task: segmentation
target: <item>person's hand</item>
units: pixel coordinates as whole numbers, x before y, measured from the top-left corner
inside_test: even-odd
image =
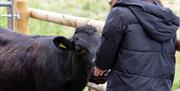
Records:
[[[101,76],[105,73],[103,72],[106,72],[106,70],[102,70],[98,68],[95,66],[94,69],[94,76],[99,77],[97,76]]]

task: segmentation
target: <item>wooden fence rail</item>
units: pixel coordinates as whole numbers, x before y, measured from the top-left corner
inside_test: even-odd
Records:
[[[98,32],[101,32],[104,25],[104,21],[95,20],[86,18],[79,17],[68,15],[57,13],[43,10],[31,8],[29,8],[29,15],[31,18],[35,18],[36,19],[50,22],[63,25],[73,27],[77,27],[87,24],[92,25],[97,28]]]
[[[67,26],[72,27],[77,27],[87,24],[91,25],[97,28],[98,32],[102,32],[103,27],[104,25],[104,21],[96,20],[80,17],[68,15],[62,14],[56,12],[52,12],[44,10],[37,9],[31,8],[28,7],[28,0],[14,0],[15,3],[13,7],[14,7],[15,14],[19,14],[20,18],[21,19],[15,19],[15,24],[14,22],[15,28],[14,26],[15,31],[27,34],[29,33],[29,28],[28,30],[29,26],[28,26],[29,21],[28,21],[30,17],[36,19],[44,21],[47,21],[53,23]]]

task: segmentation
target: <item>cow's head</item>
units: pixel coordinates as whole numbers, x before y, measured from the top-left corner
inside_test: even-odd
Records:
[[[85,54],[90,55],[88,56],[92,58],[95,57],[96,52],[98,47],[100,44],[100,36],[101,38],[100,34],[97,33],[96,28],[93,27],[89,25],[84,25],[86,26],[83,26],[76,28],[76,31],[73,37],[71,38],[73,39],[67,39],[63,37],[58,37],[54,38],[54,42],[55,46],[61,50],[68,51],[74,51],[78,54],[83,55],[87,55]]]
[[[89,75],[92,67],[94,66],[92,62],[93,60],[94,57],[95,59],[96,52],[100,44],[100,40],[101,36],[96,32],[96,28],[93,27],[89,25],[84,25],[86,26],[83,26],[76,28],[76,31],[72,38],[73,39],[67,39],[63,37],[55,37],[53,41],[54,41],[55,46],[59,49],[67,52],[68,56],[69,54],[72,59],[71,61],[68,61],[70,65],[66,68],[68,69],[71,75],[66,76],[66,77],[70,76],[70,78],[74,79],[72,78],[79,79],[81,83],[82,80],[84,84],[81,89],[83,89],[85,86],[88,80]]]

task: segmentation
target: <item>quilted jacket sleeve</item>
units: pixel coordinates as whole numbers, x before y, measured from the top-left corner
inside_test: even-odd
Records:
[[[95,63],[97,67],[103,70],[111,69],[116,61],[117,59],[120,44],[122,40],[122,38],[124,34],[123,23],[121,17],[122,19],[121,12],[119,12],[118,8],[113,8],[109,13],[108,17],[107,17],[105,25],[103,30],[101,42],[101,45],[97,53]]]

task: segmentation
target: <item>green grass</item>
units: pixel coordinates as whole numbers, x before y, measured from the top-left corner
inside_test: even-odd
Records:
[[[177,91],[175,90],[180,89],[180,55],[179,57],[180,53],[179,52],[176,54],[177,58],[176,56],[177,61],[176,66],[176,70],[174,82],[173,87],[173,91]]]
[[[1,15],[6,14],[6,12],[5,8],[0,8],[0,22],[0,26],[7,26],[7,18],[3,17],[1,17]]]

